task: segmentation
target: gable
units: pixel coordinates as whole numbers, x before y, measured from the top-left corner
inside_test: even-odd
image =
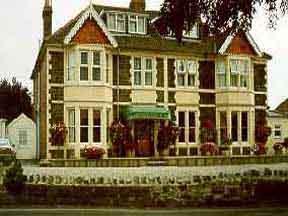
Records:
[[[240,34],[240,35],[235,36],[231,42],[226,52],[228,53],[235,54],[244,54],[253,55],[257,55],[257,54],[254,50],[247,38],[244,34]]]
[[[288,99],[286,100],[279,105],[276,109],[276,111],[283,113],[288,113]]]
[[[76,34],[72,39],[72,43],[73,42],[81,44],[90,44],[94,43],[103,44],[110,44],[110,43],[106,35],[105,34],[96,22],[92,19],[87,19],[79,30]]]

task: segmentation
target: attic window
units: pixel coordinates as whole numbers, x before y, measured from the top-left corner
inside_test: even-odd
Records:
[[[125,32],[125,15],[123,14],[109,13],[107,16],[107,23],[108,29],[112,31]]]
[[[135,15],[130,15],[129,18],[129,33],[146,34],[146,21],[147,23],[146,17]]]

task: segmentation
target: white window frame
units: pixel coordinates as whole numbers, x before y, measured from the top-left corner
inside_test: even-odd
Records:
[[[146,34],[147,32],[147,18],[145,16],[133,15],[129,15],[128,22],[128,31],[129,33],[140,34]],[[144,32],[141,32],[139,26],[139,18],[143,18],[144,20],[144,24],[143,22],[144,26],[143,26],[144,28]],[[132,31],[130,25],[131,22],[135,22],[136,24],[136,31]]]
[[[105,67],[109,67],[108,66],[107,64],[110,62],[106,62],[106,58],[105,55],[110,53],[104,51],[103,49],[94,49],[87,47],[80,47],[78,51],[77,59],[78,63],[77,69],[78,77],[77,82],[79,82],[82,86],[82,84],[86,85],[87,84],[92,84],[101,85],[105,83],[106,81]],[[88,65],[88,80],[81,80],[80,73],[81,67],[87,67]],[[93,80],[93,68],[100,68],[100,80]],[[94,65],[93,58],[95,57],[93,56],[94,52],[99,53],[100,57],[100,64],[98,65]],[[88,53],[88,64],[81,64],[81,53]],[[104,79],[105,77],[105,81]]]
[[[155,86],[155,81],[154,77],[156,73],[155,68],[155,58],[151,57],[135,56],[132,59],[132,77],[131,75],[133,87],[151,88]],[[152,81],[151,85],[146,84],[146,73],[152,73]],[[136,72],[141,74],[140,77],[141,77],[140,84],[136,84],[135,81],[135,74]],[[139,69],[135,69],[135,59],[140,59],[141,63],[141,68]],[[147,70],[146,66],[146,60],[151,60],[152,66],[151,64],[151,69]]]
[[[19,144],[19,148],[23,148],[27,147],[28,143],[28,135],[27,130],[23,129],[20,129],[18,132],[18,137],[19,141],[18,139]]]
[[[185,38],[192,39],[199,39],[199,27],[198,23],[194,23],[196,24],[190,29],[190,31],[183,30],[185,31],[183,31],[183,35]]]
[[[102,75],[101,60],[102,57],[101,56],[102,53],[99,51],[92,51],[92,64],[91,62],[92,70],[92,75],[91,77],[92,81],[96,81],[97,82],[102,81],[102,76],[104,75]],[[101,70],[100,71],[100,78],[99,80],[95,80],[94,78],[94,74],[93,70],[94,68],[97,69]],[[99,54],[99,64],[94,64],[94,57],[95,57],[94,55],[95,53]]]
[[[191,59],[176,59],[175,71],[176,83],[177,88],[197,88],[198,82],[198,75],[199,65],[198,61]],[[179,78],[180,74],[182,77],[184,74],[184,85],[179,85]],[[189,76],[194,76],[194,83],[193,85],[189,85]],[[190,62],[194,64],[194,70],[191,71],[188,66]],[[184,61],[184,71],[182,70],[180,70],[180,64],[183,63]]]
[[[223,60],[219,60],[217,61],[216,62],[216,87],[219,88],[226,88],[227,86],[227,77],[226,62]],[[221,78],[225,77],[224,83],[226,84],[222,85],[219,85],[220,81],[220,77],[221,75]],[[222,81],[224,80],[221,80],[221,82]]]
[[[121,13],[117,14],[119,13],[114,13],[110,12],[112,13],[107,13],[107,24],[108,30],[118,32],[126,32],[126,15]],[[114,29],[111,25],[111,21],[112,17],[113,17],[115,23],[115,27]],[[118,23],[123,22],[124,22],[124,26],[123,28],[125,29],[120,29],[120,24]]]
[[[83,50],[81,50],[80,52],[79,61],[80,59],[79,74],[79,80],[82,82],[89,81],[89,51]],[[88,72],[87,76],[87,80],[85,79],[86,80],[81,80],[81,69],[82,67],[85,68],[83,67],[87,68],[87,74]],[[87,55],[87,64],[83,64],[82,61],[82,54],[83,54],[86,53]]]
[[[282,126],[278,124],[279,125],[274,125],[273,137],[276,139],[281,139],[282,137]],[[276,132],[280,132],[280,136],[276,136],[275,133]]]
[[[176,110],[177,115],[176,117],[176,121],[179,128],[180,128],[179,123],[179,113],[182,112],[184,113],[184,134],[185,140],[184,142],[180,142],[178,137],[178,141],[177,141],[179,145],[183,145],[185,144],[192,145],[196,145],[197,143],[198,129],[198,112],[197,110],[189,109],[178,109],[180,110]],[[189,139],[189,132],[190,128],[193,128],[194,128],[195,138],[195,142],[190,142]],[[189,115],[190,113],[194,113],[195,122],[195,126],[191,127],[190,127],[189,122]],[[180,127],[183,128],[183,126]]]
[[[235,57],[231,57],[233,58],[229,58],[229,64],[230,82],[230,87],[234,88],[249,89],[250,87],[249,82],[250,84],[250,76],[249,78],[250,70],[250,60],[247,58]],[[242,86],[241,85],[241,76],[246,76],[247,81],[247,85],[246,87]],[[237,85],[235,86],[234,84],[232,87],[232,75],[235,76],[237,76],[237,81],[236,79]],[[236,62],[235,68],[232,67],[232,62]],[[241,62],[244,63],[246,62],[246,71],[243,63],[242,65],[241,65]]]
[[[79,110],[79,141],[81,145],[85,145],[91,143],[89,142],[90,140],[90,128],[91,128],[89,123],[90,121],[89,115],[90,111],[90,109],[89,108],[81,107]],[[86,125],[81,125],[81,111],[83,110],[87,110],[88,114],[88,124]],[[82,142],[81,139],[81,128],[87,128],[88,132],[87,137],[88,135],[88,142]]]
[[[68,143],[71,144],[75,144],[76,142],[76,109],[74,108],[67,108],[67,119],[68,125],[67,123],[68,129]],[[70,129],[74,129],[74,142],[71,142],[70,139]],[[74,124],[71,124],[70,119],[70,111],[74,111]]]
[[[92,111],[92,132],[91,130],[92,136],[92,143],[95,144],[101,144],[102,130],[102,114],[101,109],[93,108]],[[99,142],[94,142],[94,128],[100,128],[100,138]],[[94,125],[94,111],[98,111],[100,116],[100,125]]]

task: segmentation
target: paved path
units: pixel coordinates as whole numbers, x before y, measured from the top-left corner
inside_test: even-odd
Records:
[[[288,208],[266,208],[264,209],[196,209],[174,210],[141,210],[133,209],[135,210],[119,209],[0,209],[0,215],[7,216],[59,216],[57,215],[66,216],[114,216],[125,216],[123,215],[132,216],[144,216],[148,215],[157,216],[216,216],[288,216]]]

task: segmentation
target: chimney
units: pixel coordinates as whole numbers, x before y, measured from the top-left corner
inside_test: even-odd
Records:
[[[129,8],[133,11],[138,12],[144,12],[146,7],[146,3],[145,0],[131,0]]]
[[[45,3],[42,15],[43,19],[43,40],[44,40],[52,34],[52,0],[45,0]]]

